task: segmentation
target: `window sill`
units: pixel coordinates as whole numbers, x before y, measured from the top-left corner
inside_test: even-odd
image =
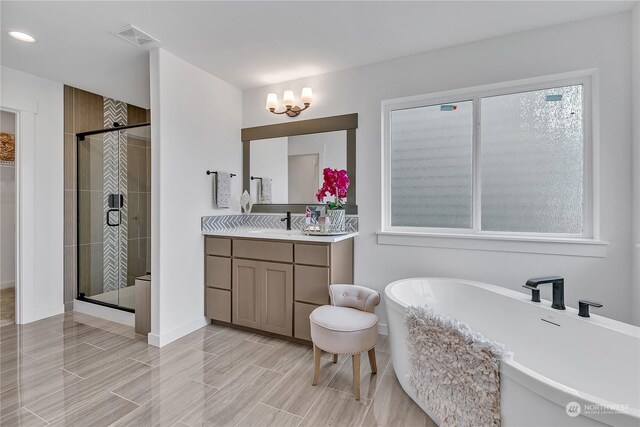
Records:
[[[391,231],[379,231],[377,235],[377,243],[383,245],[390,245],[424,247],[470,250],[526,253],[605,258],[609,242],[590,239],[557,238],[518,236],[461,234],[427,233]]]

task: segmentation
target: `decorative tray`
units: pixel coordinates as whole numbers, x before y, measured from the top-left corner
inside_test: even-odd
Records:
[[[310,236],[339,236],[349,234],[348,232],[344,231],[325,232],[315,231],[303,231],[303,234]]]

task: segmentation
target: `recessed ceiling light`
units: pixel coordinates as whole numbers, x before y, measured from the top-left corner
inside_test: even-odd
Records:
[[[35,43],[36,39],[32,36],[26,33],[25,33],[18,31],[9,31],[8,34],[12,37],[18,40],[29,43]]]

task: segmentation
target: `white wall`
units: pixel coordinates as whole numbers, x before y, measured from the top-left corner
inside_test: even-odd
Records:
[[[634,248],[633,269],[633,278],[634,292],[632,300],[637,304],[640,302],[640,2],[632,11],[632,97],[633,103],[632,108],[633,114],[632,118],[633,128],[633,237]],[[640,324],[640,310],[636,305],[632,312],[635,324]]]
[[[152,329],[148,339],[151,344],[161,346],[204,325],[204,248],[200,225],[200,216],[233,213],[230,209],[214,209],[211,196],[211,177],[205,174],[206,170],[222,170],[238,174],[232,180],[232,196],[238,200],[241,193],[242,160],[241,131],[242,97],[240,90],[161,49],[151,51],[150,62],[151,75],[152,149]]]
[[[287,163],[288,137],[251,141],[250,170],[251,176],[262,177],[267,177],[271,179],[272,189],[272,204],[284,204],[288,203],[288,184]],[[250,181],[250,191],[253,203],[258,203],[258,197],[257,190],[258,180]]]
[[[0,111],[0,132],[7,133],[15,135],[16,132],[15,113],[7,111]]]
[[[360,234],[355,243],[355,282],[380,290],[394,279],[416,276],[450,276],[493,283],[520,291],[527,278],[547,274],[559,274],[566,278],[566,304],[576,308],[579,297],[602,301],[604,307],[597,312],[629,323],[632,319],[632,301],[630,237],[631,215],[631,107],[630,15],[625,13],[477,42],[371,65],[245,91],[243,95],[243,126],[248,127],[292,120],[271,114],[263,108],[267,93],[292,89],[298,93],[305,85],[313,88],[316,102],[298,119],[307,119],[355,112],[359,114],[359,128],[357,132],[358,196]],[[601,171],[601,238],[610,242],[606,258],[600,258],[378,245],[376,237],[381,221],[381,100],[592,68],[599,68],[600,101]],[[382,323],[386,323],[383,306],[378,308]],[[550,299],[550,289],[543,289],[543,298]]]
[[[327,167],[334,169],[346,169],[346,131],[338,131],[316,134],[304,135],[289,137],[289,155],[294,155],[316,153],[320,154],[323,159],[320,166],[321,170]]]
[[[17,162],[18,199],[21,206],[18,229],[20,243],[19,254],[21,261],[19,284],[23,298],[19,303],[22,314],[21,323],[26,323],[63,312],[63,156],[63,84],[55,82],[5,67],[0,68],[0,107],[18,112],[19,117],[17,149]]]
[[[15,245],[16,229],[16,195],[15,166],[12,164],[0,164],[0,289],[9,288],[15,286],[15,281],[16,249]],[[15,123],[16,117],[14,113],[4,111],[0,111],[0,132],[15,135]]]

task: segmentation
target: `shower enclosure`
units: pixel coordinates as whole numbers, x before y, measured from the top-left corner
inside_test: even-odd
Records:
[[[115,122],[114,127],[77,134],[77,238],[78,242],[77,261],[77,299],[132,312],[135,307],[135,278],[150,273],[150,204],[151,200],[150,159],[150,124],[146,123],[119,127]]]

